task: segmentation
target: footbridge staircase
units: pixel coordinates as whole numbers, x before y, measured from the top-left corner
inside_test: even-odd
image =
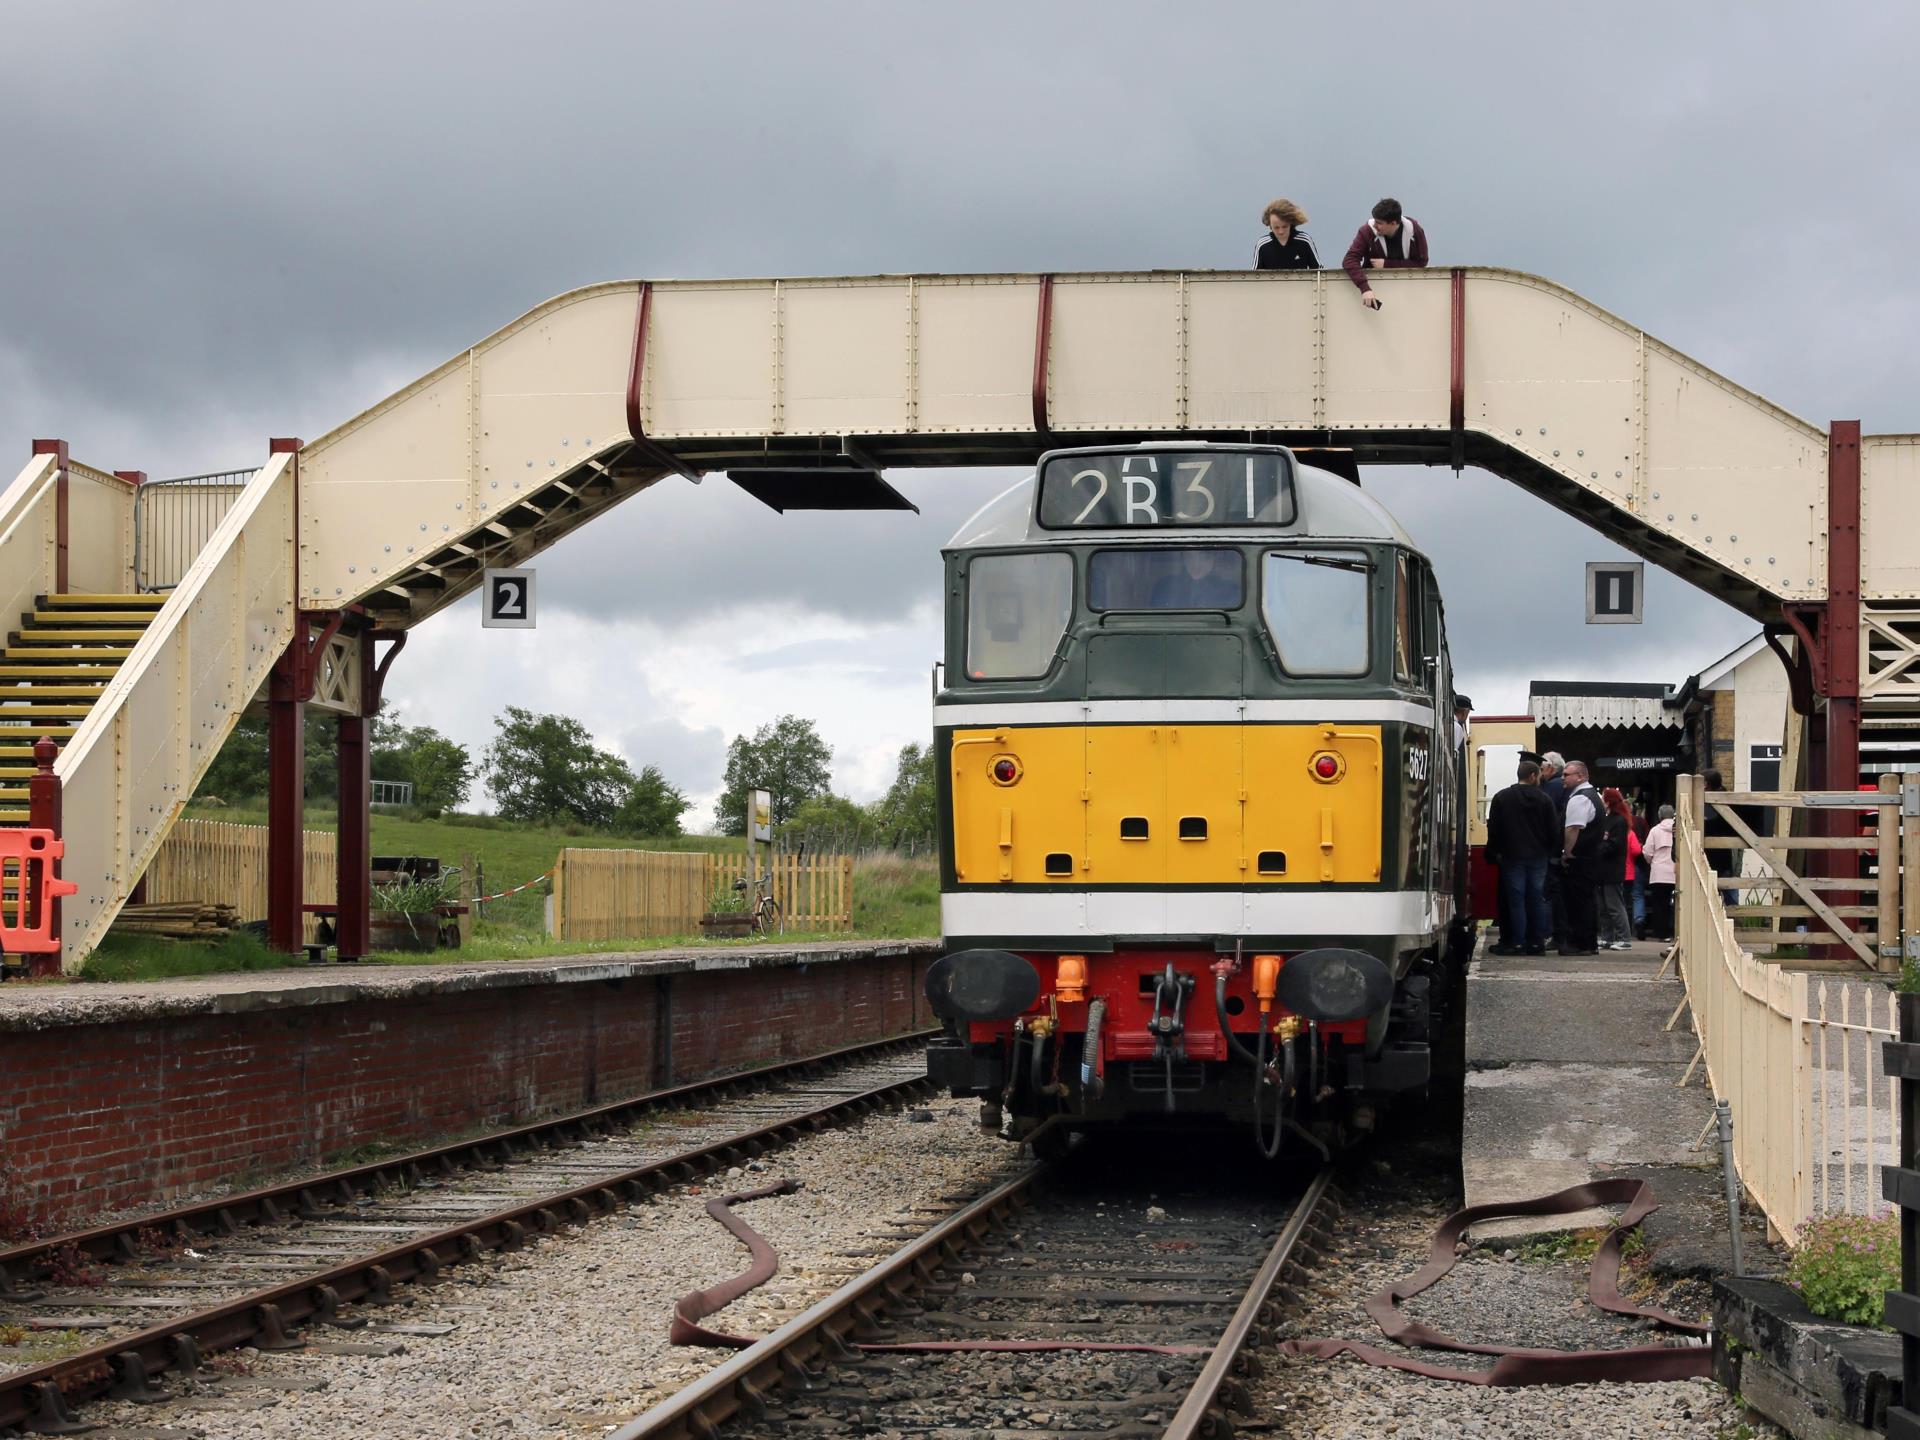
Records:
[[[406,632],[478,585],[485,567],[517,564],[620,501],[666,479],[729,472],[801,504],[852,505],[883,468],[1026,464],[1052,445],[1176,438],[1265,441],[1350,451],[1355,462],[1489,468],[1766,624],[1817,740],[1814,780],[1849,789],[1858,775],[1860,726],[1920,724],[1920,437],[1805,422],[1560,286],[1510,270],[1465,268],[1377,274],[1382,310],[1366,310],[1340,272],[1022,274],[613,283],[576,290],[545,303],[318,440],[273,442],[267,464],[232,487],[171,570],[150,574],[151,539],[188,493],[75,463],[63,443],[45,440],[0,499],[0,612],[10,633],[0,675],[0,823],[52,828],[66,843],[61,872],[79,888],[56,906],[60,954],[35,963],[72,968],[97,944],[244,709],[264,701],[274,717],[272,937],[290,947],[299,937],[299,716],[311,704],[342,717],[342,794],[366,793],[366,717]],[[342,806],[341,951],[365,945],[365,818]]]

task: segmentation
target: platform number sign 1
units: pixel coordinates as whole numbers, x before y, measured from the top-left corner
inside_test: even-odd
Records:
[[[483,628],[535,628],[535,571],[529,568],[517,569],[487,568],[483,574]]]
[[[1589,562],[1586,567],[1586,624],[1642,624],[1642,606],[1644,587],[1644,562]]]

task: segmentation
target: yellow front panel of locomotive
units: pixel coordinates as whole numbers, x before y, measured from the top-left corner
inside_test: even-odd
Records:
[[[1159,885],[1165,881],[1169,839],[1166,824],[1168,727],[1145,725],[1107,725],[1087,728],[1087,880],[1097,885]]]
[[[1084,798],[1087,732],[1082,726],[955,730],[950,755],[956,877],[960,884],[1064,884],[1086,879],[1080,868],[1086,853],[1086,806]],[[1045,861],[1048,854],[1071,856],[1071,872],[1048,874]],[[993,767],[1002,759],[1012,760],[1017,772],[1010,784],[997,780]]]
[[[1249,863],[1246,879],[1250,886],[1281,883],[1371,883],[1381,877],[1382,771],[1384,756],[1379,725],[1250,725],[1245,730],[1244,760],[1247,794],[1244,845]],[[1324,755],[1334,756],[1335,777],[1325,780],[1316,773],[1315,760]]]

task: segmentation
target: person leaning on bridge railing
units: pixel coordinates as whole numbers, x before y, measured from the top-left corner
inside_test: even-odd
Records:
[[[1307,213],[1299,206],[1284,197],[1271,202],[1262,213],[1262,222],[1269,232],[1256,249],[1256,270],[1316,270],[1321,266],[1311,241],[1301,229],[1307,222]]]
[[[1344,258],[1343,268],[1361,293],[1362,304],[1377,310],[1382,302],[1372,291],[1366,276],[1367,269],[1392,268],[1426,268],[1429,262],[1427,234],[1411,217],[1404,216],[1399,201],[1385,197],[1373,207],[1371,219],[1360,227]]]

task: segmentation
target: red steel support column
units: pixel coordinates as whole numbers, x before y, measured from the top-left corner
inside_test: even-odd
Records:
[[[68,443],[62,440],[35,439],[31,448],[34,455],[51,454],[57,456],[56,501],[56,551],[52,593],[63,594],[68,592],[69,558],[69,520],[70,456]]]
[[[29,781],[29,827],[51,831],[56,837],[63,836],[61,782],[53,769],[59,747],[50,737],[41,737],[33,746],[35,772]],[[36,886],[33,895],[20,897],[28,906],[27,920],[37,926],[43,905],[51,907],[51,934],[61,936],[61,909],[59,896],[45,897]],[[62,970],[62,954],[57,948],[53,953],[27,956],[28,976],[58,976]]]
[[[1048,389],[1052,319],[1054,275],[1041,275],[1036,321],[1036,332],[1031,397],[1034,426],[1043,446],[1051,442]]]
[[[269,683],[268,872],[268,944],[288,954],[298,950],[303,940],[304,868],[305,700],[309,692],[310,646],[306,614],[297,609],[299,590],[296,546],[295,613],[291,642],[274,666]],[[269,454],[289,453],[298,454],[298,439],[273,439]]]
[[[1464,399],[1465,364],[1464,343],[1465,321],[1465,270],[1455,267],[1451,272],[1450,377],[1450,464],[1457,474],[1463,469],[1465,456]]]
[[[1826,706],[1823,787],[1832,790],[1855,791],[1859,783],[1860,751],[1861,523],[1862,495],[1859,421],[1837,421],[1830,423],[1828,491],[1829,532],[1827,549],[1828,601],[1821,636],[1825,646]],[[1831,876],[1852,878],[1859,874],[1859,851],[1832,851]],[[1829,812],[1829,834],[1858,834],[1856,812]]]
[[[373,713],[377,710],[371,632],[362,632],[358,642],[362,703],[362,714],[338,717],[336,946],[339,960],[359,959],[370,951],[371,882],[370,877],[370,746]]]
[[[293,638],[274,667],[269,682],[268,873],[268,942],[271,947],[292,954],[303,942],[305,733],[304,677],[309,641],[306,617],[296,615]]]

